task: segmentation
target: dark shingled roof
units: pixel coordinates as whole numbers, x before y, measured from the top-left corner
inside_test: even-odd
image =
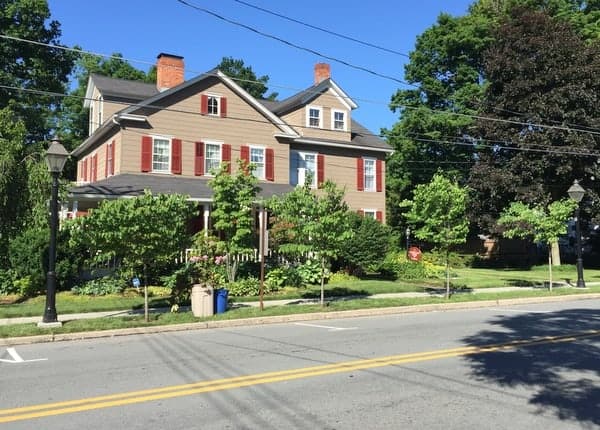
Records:
[[[106,97],[111,97],[131,99],[139,101],[152,97],[159,92],[154,83],[148,83],[142,82],[108,77],[97,74],[92,74],[91,77],[95,85],[102,94]]]
[[[82,200],[125,197],[142,195],[146,189],[155,194],[178,194],[187,195],[192,199],[207,201],[212,200],[213,192],[208,183],[210,179],[206,178],[190,178],[151,174],[120,174],[94,183],[77,186],[70,189],[70,197],[76,200]],[[294,186],[286,184],[263,183],[259,183],[260,190],[258,196],[264,198],[268,198],[274,195],[280,195],[292,190]]]

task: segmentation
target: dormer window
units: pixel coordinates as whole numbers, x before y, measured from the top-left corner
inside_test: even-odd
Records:
[[[227,102],[226,98],[218,95],[212,94],[201,94],[201,114],[205,115],[225,117],[227,116]]]
[[[315,128],[322,128],[322,108],[315,106],[307,106],[307,126]]]
[[[337,110],[332,110],[332,127],[334,130],[341,131],[346,131],[346,113],[345,111]]]

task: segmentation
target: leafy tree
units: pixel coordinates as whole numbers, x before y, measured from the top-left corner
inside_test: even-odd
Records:
[[[236,83],[246,90],[249,94],[258,99],[262,99],[275,100],[279,93],[273,92],[267,96],[264,95],[268,90],[267,84],[270,78],[266,75],[257,77],[251,66],[245,66],[243,60],[230,57],[223,57],[221,63],[216,67],[228,76],[234,79]]]
[[[600,108],[596,100],[600,92],[600,43],[588,44],[564,21],[551,18],[545,13],[513,8],[510,16],[499,28],[494,42],[485,55],[485,73],[489,82],[482,114],[498,121],[480,120],[477,124],[477,131],[484,142],[491,142],[479,150],[480,158],[473,168],[469,183],[476,193],[474,210],[480,226],[491,229],[502,208],[515,199],[534,204],[547,204],[562,197],[575,177],[590,185],[600,173],[596,160],[585,153],[597,153],[600,148],[600,138],[585,131],[600,128]],[[588,187],[595,213],[600,209],[600,200],[595,187]],[[563,128],[549,128],[537,124],[557,125]],[[572,131],[569,127],[584,129],[584,131]]]
[[[388,252],[391,234],[391,228],[381,223],[370,217],[364,217],[352,212],[348,213],[350,229],[354,231],[354,235],[346,241],[343,247],[338,260],[341,266],[349,273],[356,275],[363,275],[367,272],[373,272],[378,270],[381,266],[384,259]]]
[[[468,200],[468,193],[467,189],[446,178],[438,172],[432,179],[430,183],[417,185],[414,191],[413,200],[402,202],[409,209],[405,214],[407,221],[413,228],[413,234],[419,239],[433,244],[442,250],[445,256],[446,276],[446,297],[448,298],[450,294],[449,265],[449,251],[452,246],[466,242],[469,224],[466,215]]]
[[[227,252],[226,265],[227,276],[230,283],[235,282],[239,262],[235,256],[252,252],[255,240],[254,219],[252,210],[259,189],[257,184],[258,180],[252,173],[254,166],[238,159],[238,168],[236,174],[232,175],[229,172],[229,167],[227,163],[223,163],[213,179],[208,183],[213,191],[213,210],[211,214],[214,228],[224,243],[224,248]]]
[[[323,183],[321,190],[314,192],[310,186],[310,180],[305,185],[297,188],[282,197],[273,198],[269,203],[269,207],[273,212],[277,223],[285,226],[284,234],[285,238],[280,238],[279,250],[285,254],[296,255],[313,255],[321,264],[321,305],[324,305],[324,283],[326,266],[330,264],[332,260],[342,254],[343,248],[354,234],[350,227],[347,205],[344,200],[344,191],[337,188],[333,182],[327,181]]]
[[[547,206],[539,205],[533,207],[521,202],[514,202],[504,211],[498,221],[499,224],[505,228],[503,235],[509,238],[517,237],[522,238],[531,237],[535,243],[540,242],[548,245],[549,279],[549,288],[552,292],[552,244],[557,242],[560,236],[567,233],[567,221],[578,205],[573,199],[562,199],[564,200],[555,201]]]
[[[145,191],[144,195],[129,199],[121,199],[102,202],[97,209],[92,210],[88,216],[75,219],[73,228],[78,234],[72,231],[72,240],[75,246],[82,243],[87,245],[94,260],[102,262],[113,258],[121,262],[121,269],[133,275],[142,273],[147,287],[149,267],[156,269],[169,266],[180,256],[182,251],[189,245],[191,238],[187,231],[188,222],[194,211],[193,206],[182,195],[154,195]],[[146,301],[146,318],[147,316],[147,299]]]
[[[31,90],[64,94],[73,62],[73,53],[49,45],[60,46],[59,38],[61,34],[60,24],[54,20],[50,21],[50,12],[46,0],[0,0],[0,28],[3,35],[41,43],[40,45],[13,39],[2,39],[0,46],[0,81],[4,85],[18,88],[24,91],[0,88],[0,106],[10,108],[25,125],[27,143],[34,144],[48,140],[55,125],[55,114],[61,99],[49,94],[25,91]]]

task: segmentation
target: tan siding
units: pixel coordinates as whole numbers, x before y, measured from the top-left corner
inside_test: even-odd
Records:
[[[288,183],[289,149],[287,144],[279,143],[273,135],[282,133],[281,131],[223,84],[219,83],[204,91],[190,90],[174,103],[169,105],[169,110],[163,110],[152,114],[148,117],[151,128],[148,130],[136,129],[129,127],[123,132],[120,173],[136,173],[141,171],[141,139],[143,135],[159,136],[182,139],[182,176],[194,177],[194,142],[207,140],[218,141],[231,145],[233,170],[236,171],[236,161],[240,155],[240,146],[245,145],[254,145],[274,149],[275,161],[275,183]],[[200,115],[200,96],[202,92],[219,95],[227,98],[227,118]]]
[[[282,118],[289,124],[298,130],[303,136],[308,137],[327,139],[331,139],[350,142],[351,140],[350,126],[351,122],[351,111],[347,109],[338,97],[329,92],[327,92],[314,100],[309,104],[287,114]],[[322,128],[313,128],[307,126],[307,106],[313,106],[322,108]],[[344,111],[346,115],[346,125],[347,131],[340,131],[332,130],[333,126],[332,121],[332,109]]]

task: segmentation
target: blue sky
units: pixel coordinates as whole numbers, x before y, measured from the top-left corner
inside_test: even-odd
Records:
[[[388,109],[389,98],[403,85],[291,47],[223,21],[173,0],[105,0],[101,2],[74,0],[48,0],[52,17],[61,23],[63,44],[70,46],[77,44],[86,50],[104,54],[119,52],[137,68],[147,71],[160,52],[184,56],[187,80],[212,68],[226,55],[241,59],[259,75],[270,75],[269,87],[282,99],[313,84],[313,65],[318,62],[331,63],[332,77],[360,106],[352,116],[375,133],[392,126],[399,118]],[[433,24],[440,13],[445,12],[454,15],[464,15],[473,0],[426,0],[414,1],[392,0],[348,0],[344,1],[318,0],[244,0],[249,3],[310,24],[406,54],[413,50],[417,36]],[[406,57],[367,47],[293,23],[246,6],[234,0],[205,1],[201,0],[185,0],[190,3],[293,43],[361,67],[402,80]]]

